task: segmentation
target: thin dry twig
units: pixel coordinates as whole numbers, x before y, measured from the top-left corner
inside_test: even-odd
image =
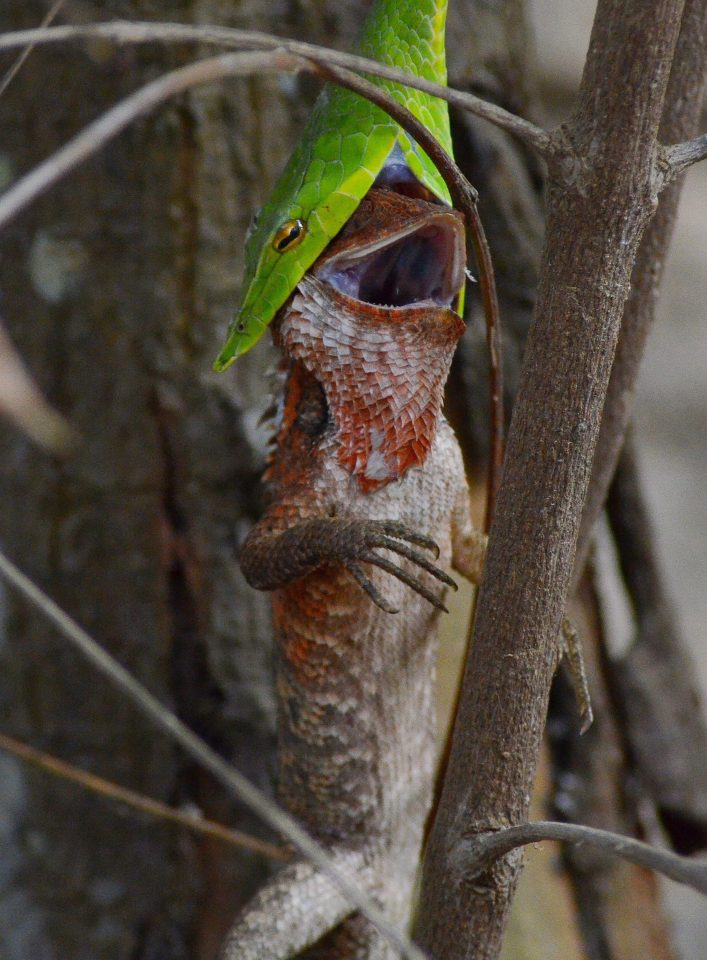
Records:
[[[611,832],[577,824],[546,821],[525,823],[463,841],[458,844],[453,856],[458,863],[462,863],[465,878],[469,879],[486,870],[493,861],[519,847],[543,840],[554,840],[577,844],[586,844],[628,861],[638,866],[648,868],[707,896],[707,858],[694,859],[656,848],[641,841]]]
[[[188,830],[216,838],[233,846],[250,850],[272,859],[286,861],[291,859],[290,853],[285,849],[203,817],[199,814],[177,809],[154,799],[138,793],[76,767],[5,734],[0,732],[0,748],[26,761],[59,778],[74,783],[87,790],[118,802],[147,815],[176,823]]]
[[[37,43],[29,43],[8,70],[0,83],[0,98],[6,90],[26,61],[35,47]],[[56,1],[45,16],[40,25],[40,29],[48,27],[62,8],[66,0],[56,0]]]
[[[472,94],[439,85],[423,78],[410,75],[398,69],[358,56],[265,33],[217,26],[194,26],[185,24],[115,21],[111,23],[66,26],[10,32],[0,36],[0,50],[17,48],[30,44],[41,45],[99,38],[121,44],[138,44],[159,42],[212,44],[230,48],[257,50],[284,50],[296,56],[302,56],[324,65],[338,66],[401,83],[440,98],[487,121],[516,136],[543,157],[553,151],[554,144],[550,134],[534,124]]]
[[[227,790],[252,810],[274,829],[283,835],[332,882],[398,952],[409,960],[425,960],[425,955],[406,935],[392,926],[366,894],[334,865],[329,856],[294,819],[222,758],[155,697],[14,564],[0,550],[0,574],[53,623],[61,633],[87,661],[117,688],[152,724],[178,744],[189,755],[212,774]]]

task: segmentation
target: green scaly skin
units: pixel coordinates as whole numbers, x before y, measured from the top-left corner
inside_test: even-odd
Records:
[[[301,139],[270,198],[258,214],[246,239],[245,256],[244,298],[213,368],[220,372],[257,343],[276,314],[311,265],[348,220],[374,182],[397,142],[413,175],[443,202],[451,202],[446,185],[431,160],[384,111],[348,90],[331,85],[323,89]],[[375,0],[358,42],[355,52],[441,84],[447,84],[444,42],[447,0]],[[447,103],[387,80],[371,78],[422,121],[451,156],[452,151]],[[303,239],[284,252],[277,252],[272,243],[282,225],[299,219],[305,226]]]

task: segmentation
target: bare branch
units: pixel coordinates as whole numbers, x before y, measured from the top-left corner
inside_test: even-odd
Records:
[[[48,189],[81,163],[97,152],[131,123],[167,100],[195,86],[229,77],[267,70],[294,71],[302,68],[302,63],[277,52],[229,54],[201,61],[171,72],[144,86],[109,110],[28,174],[17,182],[0,197],[0,229],[4,226],[33,200]]]
[[[286,861],[291,859],[290,854],[283,848],[202,817],[198,813],[180,810],[111,782],[101,777],[91,774],[0,732],[0,748],[60,778],[76,784],[87,790],[109,798],[148,815],[173,822],[192,831],[214,837],[231,845],[250,850],[272,859]]]
[[[466,881],[484,871],[498,858],[521,846],[544,840],[554,840],[577,844],[586,844],[628,861],[638,866],[648,868],[677,882],[682,883],[707,896],[707,858],[694,859],[656,848],[630,837],[578,824],[540,821],[527,823],[479,835],[473,839],[460,841],[452,857],[460,864]]]
[[[293,55],[305,57],[320,64],[338,66],[401,83],[447,101],[452,105],[470,112],[516,136],[541,155],[547,155],[552,149],[551,137],[546,131],[498,106],[466,92],[448,88],[389,66],[362,57],[260,32],[213,26],[196,26],[174,23],[160,23],[117,21],[111,23],[68,26],[10,32],[0,36],[0,50],[12,49],[30,44],[40,45],[99,38],[121,44],[138,44],[160,42],[182,43],[191,42],[254,50],[285,50]]]
[[[405,935],[390,924],[366,894],[333,864],[329,856],[296,821],[222,758],[155,697],[49,597],[26,576],[0,550],[0,574],[48,618],[96,670],[109,680],[157,728],[181,746],[183,750],[214,776],[228,791],[251,809],[274,829],[288,838],[305,857],[315,864],[401,955],[409,960],[425,960],[425,955]]]
[[[670,183],[692,165],[707,158],[707,133],[688,141],[662,148],[662,159],[667,168],[665,184]]]
[[[494,828],[526,821],[556,659],[556,640],[566,604],[581,515],[631,269],[642,232],[653,211],[652,194],[657,136],[670,64],[681,21],[682,0],[658,0],[648,7],[639,0],[599,0],[577,107],[563,131],[579,160],[571,181],[562,161],[549,162],[548,222],[536,311],[526,348],[523,371],[510,430],[497,511],[482,578],[476,622],[438,814],[430,834],[422,879],[417,940],[449,960],[464,957],[496,959],[520,867],[520,857],[506,857],[471,885],[449,867],[448,854],[461,841]]]
[[[0,83],[0,97],[1,97],[30,55],[36,44],[30,42],[8,70]],[[49,26],[61,9],[66,0],[57,0],[46,14],[40,25],[40,29]]]

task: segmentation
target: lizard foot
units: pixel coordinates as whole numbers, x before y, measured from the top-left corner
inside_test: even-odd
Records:
[[[410,561],[444,584],[456,590],[458,585],[449,575],[424,556],[421,551],[407,545],[412,543],[434,553],[435,559],[439,556],[439,547],[432,539],[418,533],[402,523],[395,521],[366,520],[357,522],[356,535],[352,540],[353,555],[344,560],[344,565],[376,605],[386,612],[395,613],[400,612],[388,602],[363,571],[357,561],[370,563],[389,573],[412,589],[438,609],[448,612],[442,600],[418,578],[397,564],[376,552],[377,549],[386,549]]]
[[[563,653],[566,658],[569,669],[580,718],[580,734],[585,733],[593,722],[593,716],[581,640],[575,625],[569,619],[563,619],[561,630]]]
[[[436,560],[440,549],[432,539],[397,521],[336,516],[311,518],[298,522],[281,533],[273,533],[257,524],[246,539],[241,552],[241,569],[248,582],[257,589],[275,589],[292,583],[323,565],[342,565],[348,570],[377,606],[389,613],[398,612],[381,594],[361,568],[360,563],[369,563],[380,568],[407,585],[434,606],[446,612],[443,602],[415,575],[378,552],[383,549],[409,561],[445,585],[458,589],[455,581],[426,557],[422,551],[430,551]]]

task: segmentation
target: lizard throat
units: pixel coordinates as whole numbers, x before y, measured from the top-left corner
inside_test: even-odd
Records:
[[[423,465],[432,446],[441,412],[444,387],[456,344],[464,329],[464,322],[449,308],[429,301],[408,307],[379,306],[358,301],[310,274],[303,278],[292,301],[280,317],[279,339],[286,352],[304,365],[323,387],[336,434],[338,463],[355,477],[361,490],[369,492],[401,478],[410,467]]]

